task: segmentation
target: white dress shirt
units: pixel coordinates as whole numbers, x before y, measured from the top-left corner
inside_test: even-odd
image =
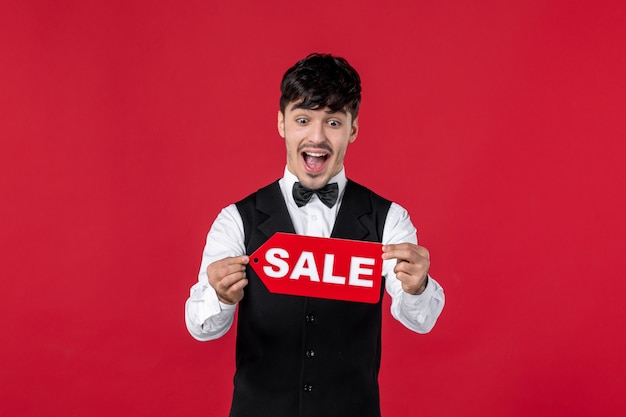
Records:
[[[226,257],[240,256],[246,254],[244,242],[245,237],[242,219],[235,205],[231,204],[220,212],[208,233],[203,255],[197,283],[191,287],[190,294],[185,306],[185,319],[188,330],[195,339],[202,341],[217,339],[228,331],[233,322],[236,305],[229,305],[220,302],[215,291],[208,281],[207,268],[211,263]],[[408,328],[419,333],[426,333],[431,330],[443,308],[445,301],[443,289],[430,275],[426,290],[421,295],[412,295],[403,291],[401,284],[393,270],[397,260],[384,260],[383,265],[383,275],[386,279],[385,288],[392,298],[391,311],[392,316]],[[330,237],[346,186],[347,181],[344,169],[331,179],[330,183],[337,182],[339,187],[339,200],[331,209],[322,203],[315,194],[304,207],[297,207],[292,195],[292,186],[298,179],[285,168],[284,176],[278,181],[295,230],[296,234],[318,237]],[[416,230],[412,223],[406,210],[397,204],[392,202],[388,212],[383,231],[382,244],[393,244],[407,242],[417,244]]]

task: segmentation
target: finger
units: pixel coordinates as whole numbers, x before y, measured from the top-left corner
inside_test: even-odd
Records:
[[[231,274],[215,284],[214,287],[220,300],[229,304],[234,304],[240,301],[243,296],[243,288],[247,286],[248,282],[244,272],[240,272],[235,274]]]
[[[230,286],[228,290],[230,292],[238,292],[243,290],[248,284],[248,280],[247,278],[243,278],[243,279],[237,281]]]
[[[424,291],[426,287],[425,283],[428,276],[428,271],[429,265],[427,260],[427,264],[423,265],[413,265],[406,262],[399,262],[394,271],[396,273],[396,277],[402,284],[402,289],[409,294],[420,294]],[[411,265],[411,268],[406,266]]]
[[[246,279],[246,274],[245,270],[243,271],[238,271],[225,276],[220,280],[219,285],[222,289],[227,289],[231,287],[241,281],[245,279]]]
[[[400,280],[403,275],[409,276],[422,277],[426,274],[429,269],[430,263],[425,259],[424,262],[416,263],[402,262],[398,262],[394,268],[394,272]]]
[[[224,278],[224,277],[237,272],[245,270],[245,266],[249,261],[249,256],[239,256],[237,257],[230,257],[214,262],[207,267],[207,273],[210,282],[214,282],[219,281]]]
[[[411,248],[407,247],[393,246],[395,247],[388,248],[383,254],[383,259],[389,260],[390,259],[396,259],[399,261],[411,261],[417,258],[416,254]]]
[[[425,247],[421,246],[415,246],[415,249],[418,254],[422,257],[425,258],[430,261],[430,252]]]
[[[219,300],[225,303],[230,304],[235,304],[239,302],[243,298],[244,294],[244,289],[248,283],[248,279],[242,279],[234,284],[225,291],[221,292],[217,292]]]
[[[214,264],[218,264],[223,266],[236,265],[245,265],[249,263],[249,256],[245,255],[241,255],[243,256],[227,257],[222,259],[218,261],[214,262]]]
[[[428,250],[424,247],[408,243],[402,243],[404,244],[383,245],[383,259],[398,259],[399,261],[418,262],[422,258],[430,261],[430,255]]]

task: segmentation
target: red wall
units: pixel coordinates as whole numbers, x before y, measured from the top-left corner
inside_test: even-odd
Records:
[[[445,287],[448,302],[434,332],[425,336],[410,333],[386,315],[381,380],[385,416],[625,416],[624,376],[624,274],[626,118],[626,6],[620,1],[398,1],[375,7],[359,1],[296,3],[284,0],[215,2],[137,1],[3,1],[0,5],[0,325],[0,416],[225,416],[229,407],[234,355],[234,331],[215,343],[198,343],[185,332],[182,306],[196,277],[206,231],[221,208],[281,175],[285,151],[276,130],[279,82],[285,68],[314,50],[346,56],[362,74],[364,90],[359,139],[350,147],[346,163],[348,175],[407,207],[419,229],[420,242],[431,250],[433,274]]]

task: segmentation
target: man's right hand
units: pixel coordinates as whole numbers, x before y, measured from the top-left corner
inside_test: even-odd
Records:
[[[217,294],[219,301],[226,304],[236,304],[244,297],[244,288],[248,283],[245,270],[246,266],[249,262],[249,256],[245,256],[230,257],[214,262],[207,267],[207,272],[210,285],[214,288]]]

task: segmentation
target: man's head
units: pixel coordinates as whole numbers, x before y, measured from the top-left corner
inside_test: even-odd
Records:
[[[352,115],[352,119],[357,119],[361,96],[361,89],[360,78],[356,70],[343,58],[330,55],[314,53],[299,61],[284,74],[281,84],[280,110],[284,113],[289,103],[298,102],[298,107],[311,110],[321,109],[326,107],[335,112],[346,111]]]
[[[287,163],[289,171],[298,177],[300,182],[306,187],[314,189],[322,187],[341,170],[348,143],[355,141],[358,131],[358,116],[361,89],[359,74],[348,64],[345,59],[322,54],[312,54],[285,72],[281,85],[280,110],[278,114],[278,131],[285,140],[287,149]]]

